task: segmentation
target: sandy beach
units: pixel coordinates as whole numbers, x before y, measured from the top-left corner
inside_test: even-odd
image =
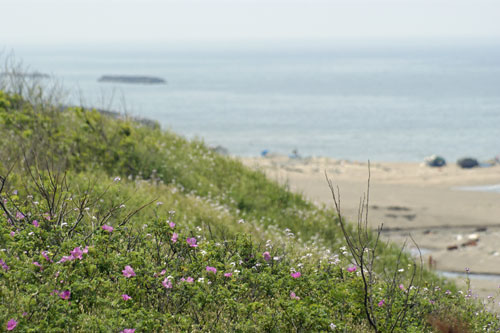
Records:
[[[375,163],[371,162],[369,225],[375,228],[383,223],[382,239],[402,244],[411,235],[422,250],[425,264],[450,276],[464,273],[466,268],[470,268],[473,293],[481,295],[499,295],[500,275],[500,192],[471,190],[469,187],[500,184],[500,165],[485,168],[463,169],[453,164],[440,168],[431,168],[422,163],[403,163],[399,162]],[[368,175],[368,163],[322,158],[299,158],[293,159],[282,156],[269,157],[241,158],[242,162],[248,166],[263,171],[268,177],[281,183],[287,182],[292,190],[301,193],[314,202],[333,206],[332,196],[325,179],[324,171],[340,189],[341,199],[341,208],[344,216],[356,222],[360,197],[366,192]],[[456,276],[458,283],[463,285],[466,276]]]

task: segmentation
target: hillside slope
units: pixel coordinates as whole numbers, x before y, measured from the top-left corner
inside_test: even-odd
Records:
[[[373,331],[429,332],[439,325],[473,331],[495,331],[500,328],[496,317],[477,304],[420,267],[393,245],[378,244],[373,271],[366,265],[364,271],[348,251],[338,219],[333,211],[317,207],[233,159],[216,154],[199,141],[188,141],[172,133],[125,118],[113,118],[92,110],[59,107],[45,102],[29,102],[21,96],[0,91],[0,201],[0,265],[0,325],[14,331],[148,332],[153,331]],[[375,239],[370,233],[366,244],[373,245]],[[368,285],[363,281],[372,276]]]

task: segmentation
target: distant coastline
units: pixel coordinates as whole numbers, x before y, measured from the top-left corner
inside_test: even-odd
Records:
[[[123,75],[102,75],[98,80],[98,82],[114,82],[118,83],[139,84],[166,84],[166,81],[163,79],[158,77],[148,76]]]
[[[21,77],[29,79],[46,79],[50,78],[50,75],[43,73],[38,72],[34,71],[36,72],[28,72],[24,73],[20,72],[0,72],[0,77],[5,76],[10,76]]]

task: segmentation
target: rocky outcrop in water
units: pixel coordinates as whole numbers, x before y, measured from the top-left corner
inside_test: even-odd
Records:
[[[98,82],[111,82],[118,83],[139,84],[166,84],[165,80],[161,78],[148,76],[121,75],[102,75],[98,80]]]

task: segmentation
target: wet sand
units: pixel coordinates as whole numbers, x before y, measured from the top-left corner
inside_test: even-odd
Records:
[[[473,292],[482,296],[493,295],[500,296],[500,192],[463,191],[459,187],[500,184],[500,165],[484,168],[462,169],[453,164],[440,168],[433,168],[417,163],[389,163],[371,163],[369,215],[369,224],[373,229],[383,223],[382,239],[402,244],[411,235],[423,251],[424,263],[439,271],[463,273],[467,267],[470,271]],[[342,214],[352,221],[357,221],[360,198],[367,190],[368,167],[366,163],[320,158],[291,159],[281,156],[242,158],[243,164],[262,171],[270,178],[282,183],[287,182],[292,190],[303,194],[312,201],[333,206],[332,196],[325,179],[324,171],[340,189]],[[486,279],[481,276],[474,278],[474,274],[487,274]],[[456,279],[461,285],[466,278],[460,277]]]

